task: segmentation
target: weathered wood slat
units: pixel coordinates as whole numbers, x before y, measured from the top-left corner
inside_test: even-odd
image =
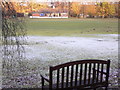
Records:
[[[58,69],[57,72],[57,90],[59,87],[59,78],[60,74],[59,76],[60,69]]]
[[[89,63],[89,68],[88,79],[88,84],[90,84],[91,74],[91,63]]]
[[[53,83],[52,80],[53,82],[52,72],[52,68],[51,66],[49,70],[50,74],[50,83],[49,88],[52,89],[52,85]]]
[[[75,86],[77,86],[78,76],[78,63],[76,66],[75,78]]]
[[[81,64],[80,67],[80,83],[79,83],[81,86],[82,78],[82,72],[83,64]]]
[[[99,77],[99,73],[98,71],[97,73],[96,82],[98,82]],[[100,64],[98,62],[97,66],[97,70],[99,71],[99,68]]]
[[[66,77],[66,87],[68,87],[69,77],[69,66],[67,66]]]
[[[100,82],[102,82],[103,77],[103,73],[101,73]],[[101,67],[101,72],[103,72],[103,68],[104,64],[102,64]]]
[[[84,74],[84,84],[86,84],[87,74],[87,63],[85,63]]]
[[[110,62],[110,60],[107,61],[107,65],[106,72],[107,70],[106,74],[107,72],[106,78],[106,82],[108,82],[109,74]],[[107,85],[108,87],[108,84]]]
[[[64,88],[64,66],[62,69],[62,88]]]
[[[96,63],[93,63],[93,78],[92,82],[93,84],[96,78],[96,74],[95,67]]]
[[[74,70],[74,65],[72,65],[71,68],[71,84],[69,85],[73,86],[73,80],[74,72],[73,74]]]

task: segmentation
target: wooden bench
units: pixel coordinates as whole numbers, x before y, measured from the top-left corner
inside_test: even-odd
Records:
[[[109,73],[110,65],[110,60],[104,61],[106,60],[98,60],[92,59],[88,59],[86,60],[82,60],[74,61],[70,62],[55,66],[50,66],[49,73],[49,79],[46,78],[41,75],[42,81],[42,89],[55,90],[61,90],[65,89],[74,90],[93,89],[95,90],[96,88],[101,87],[105,87],[105,90],[107,90],[108,84]],[[50,84],[48,85],[44,85],[44,81],[46,81]]]

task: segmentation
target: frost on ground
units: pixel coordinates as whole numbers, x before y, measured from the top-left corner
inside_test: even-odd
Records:
[[[92,58],[111,59],[115,56],[117,55],[118,51],[118,44],[117,39],[105,38],[99,38],[81,37],[37,37],[37,36],[35,37],[31,36],[33,37],[28,37],[28,45],[25,45],[26,53],[26,57],[30,59],[35,59],[35,58],[43,61],[60,60],[64,60],[68,59],[70,60]],[[106,58],[103,56],[107,56]]]
[[[118,36],[116,35],[94,35],[94,37],[50,37],[32,36],[28,36],[27,42],[26,45],[24,45],[26,52],[26,60],[23,60],[23,65],[21,68],[22,70],[14,72],[15,73],[15,77],[3,78],[3,87],[40,87],[41,85],[41,81],[40,74],[42,74],[48,76],[48,69],[50,65],[56,65],[70,61],[84,59],[103,59],[105,60],[110,59],[111,61],[110,80],[110,86],[116,86],[118,83],[117,79],[118,77],[118,54]]]

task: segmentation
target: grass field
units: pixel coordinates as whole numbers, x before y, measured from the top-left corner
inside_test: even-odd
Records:
[[[32,35],[49,36],[81,36],[81,34],[117,34],[118,32],[118,20],[116,19],[28,19],[27,21],[27,25],[28,35]]]

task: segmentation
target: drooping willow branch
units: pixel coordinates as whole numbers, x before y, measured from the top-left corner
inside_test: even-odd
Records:
[[[25,43],[25,38],[26,32],[25,28],[24,24],[25,26],[24,18],[21,18],[17,17],[17,13],[15,9],[14,8],[13,2],[9,2],[3,1],[1,2],[2,12],[2,36],[3,52],[3,67],[6,66],[13,66],[13,67],[17,64],[14,62],[19,62],[23,59],[24,55],[24,51],[25,51],[23,46]]]

